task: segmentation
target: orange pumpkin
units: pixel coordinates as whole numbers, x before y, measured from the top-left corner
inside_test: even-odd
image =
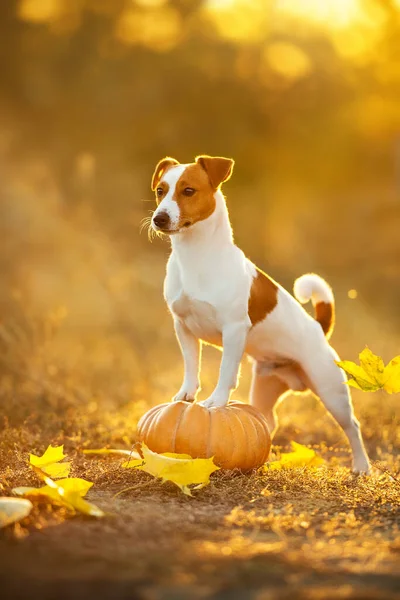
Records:
[[[159,453],[170,452],[188,454],[194,458],[208,458],[213,456],[216,464],[225,469],[239,468],[245,471],[260,466],[268,459],[271,443],[267,421],[261,413],[250,405],[233,402],[224,407],[208,409],[199,404],[181,401],[162,404],[151,408],[138,422],[138,438],[153,451]]]

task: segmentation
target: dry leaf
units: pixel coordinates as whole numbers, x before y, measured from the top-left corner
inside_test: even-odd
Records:
[[[68,477],[71,467],[71,463],[69,462],[60,463],[65,457],[63,450],[63,445],[55,447],[54,448],[50,444],[42,456],[37,456],[33,454],[30,454],[29,461],[31,466],[39,469],[46,474],[56,479]]]
[[[32,503],[26,499],[17,498],[1,497],[0,500],[0,528],[3,528],[9,525],[17,522],[29,515],[33,507]]]
[[[137,468],[165,481],[171,481],[181,489],[184,494],[191,496],[190,485],[197,484],[194,489],[199,489],[209,484],[210,475],[215,471],[219,469],[213,462],[213,458],[205,459],[194,459],[186,454],[178,454],[170,453],[158,454],[152,451],[144,444],[142,444],[143,459],[136,459],[128,461],[122,465],[125,468]]]
[[[68,478],[60,480],[56,482],[45,475],[42,475],[46,485],[40,488],[24,487],[17,487],[12,490],[15,494],[32,497],[45,496],[74,510],[90,516],[100,517],[104,516],[103,511],[93,504],[87,501],[83,498],[91,487],[93,483],[80,478]]]
[[[41,488],[37,488],[29,486],[18,486],[20,487],[13,488],[12,491],[15,494],[19,496],[26,496],[30,495],[30,493],[34,494]]]
[[[83,497],[85,496],[88,491],[93,485],[93,483],[80,478],[68,478],[56,481],[56,487],[64,489],[64,493],[72,492],[76,492]],[[25,487],[25,486],[13,488],[13,493],[24,496],[48,496],[57,500],[60,496],[58,490],[53,486],[46,485],[40,488],[30,487]]]
[[[359,355],[360,365],[357,365],[351,361],[337,361],[337,365],[345,371],[351,377],[346,383],[351,386],[364,391],[376,391],[382,388],[389,393],[396,393],[400,392],[400,356],[395,357],[386,367],[381,357],[373,354],[369,348],[365,348]]]
[[[389,362],[389,363],[385,368],[385,374],[387,377],[385,381],[384,388],[387,392],[391,394],[400,392],[400,356],[397,356]]]
[[[293,441],[291,443],[293,452],[281,454],[281,456],[279,460],[266,463],[264,468],[267,470],[272,470],[301,467],[306,466],[319,466],[325,462],[315,451]]]

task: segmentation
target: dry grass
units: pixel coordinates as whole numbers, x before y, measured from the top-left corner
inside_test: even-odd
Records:
[[[8,494],[13,486],[38,483],[26,463],[28,451],[42,452],[48,443],[63,443],[73,462],[73,474],[95,482],[89,497],[110,514],[102,521],[72,516],[62,508],[55,508],[45,503],[37,506],[31,516],[3,533],[0,539],[0,575],[8,598],[37,597],[56,598],[131,598],[156,599],[237,598],[263,600],[279,598],[314,599],[400,598],[399,554],[400,550],[400,472],[398,420],[394,416],[397,399],[378,394],[356,399],[369,450],[378,468],[373,477],[354,478],[348,468],[349,454],[342,435],[313,398],[289,400],[281,409],[282,427],[276,442],[285,447],[292,438],[304,443],[317,442],[317,450],[327,459],[327,466],[317,470],[305,468],[288,471],[254,472],[249,474],[218,472],[213,475],[211,484],[192,499],[185,497],[172,484],[161,484],[144,473],[121,469],[119,457],[86,457],[80,449],[105,445],[128,447],[134,442],[135,423],[147,404],[133,400],[111,411],[107,397],[97,397],[95,411],[65,395],[66,380],[59,378],[59,386],[47,386],[47,391],[39,395],[29,376],[24,379],[20,374],[12,382],[19,394],[10,395],[11,379],[3,385],[4,399],[11,418],[4,420],[0,443],[1,493]],[[15,411],[10,410],[16,398],[23,400]]]
[[[171,396],[180,384],[181,362],[170,319],[160,297],[164,259],[140,251],[148,241],[135,241],[137,252],[126,261],[116,258],[111,241],[97,238],[97,228],[88,220],[72,223],[58,215],[59,224],[43,232],[46,214],[37,214],[35,245],[47,242],[42,255],[20,250],[24,260],[16,258],[20,287],[13,284],[14,271],[2,285],[0,333],[0,495],[8,494],[15,485],[39,484],[27,465],[28,452],[42,453],[48,444],[63,444],[73,463],[73,474],[95,482],[88,496],[110,515],[99,521],[69,514],[63,509],[40,503],[29,518],[0,534],[0,573],[2,598],[87,599],[195,600],[202,598],[250,600],[400,599],[400,435],[398,398],[379,393],[364,395],[355,393],[355,405],[369,453],[378,469],[372,478],[354,478],[349,470],[350,454],[343,435],[314,397],[292,397],[279,408],[280,424],[274,450],[288,447],[291,440],[314,446],[326,459],[328,467],[317,470],[303,469],[282,472],[215,473],[209,486],[189,499],[173,486],[156,482],[144,473],[122,470],[118,457],[88,458],[80,451],[86,447],[114,446],[128,448],[134,443],[137,419],[148,407]],[[381,321],[365,307],[346,304],[346,287],[338,290],[338,326],[334,343],[344,358],[352,358],[366,341],[387,360],[397,351],[398,339],[387,317]],[[52,303],[40,287],[30,303],[23,284],[27,271],[43,282],[42,274],[53,260],[47,294],[64,300],[72,315],[61,307],[46,311],[45,301]],[[211,390],[217,374],[219,355],[209,348],[204,352],[203,397]],[[241,384],[236,399],[246,401],[251,367],[244,361]],[[114,495],[133,485],[135,489]]]

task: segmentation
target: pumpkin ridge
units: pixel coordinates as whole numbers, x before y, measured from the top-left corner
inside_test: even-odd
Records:
[[[230,412],[228,408],[228,406],[225,406],[223,410],[224,410],[224,414],[227,418],[226,417],[226,421],[228,424],[229,430],[230,432],[233,445],[232,454],[233,455],[236,449],[235,442],[235,436],[233,435],[233,431],[230,420]]]
[[[189,444],[189,449],[188,454],[193,457],[192,452],[193,454],[192,445],[192,439],[190,439]],[[192,402],[188,408],[187,406],[187,410],[189,411],[192,411],[196,403],[194,401],[193,404]]]
[[[172,438],[173,440],[173,448],[172,452],[176,453],[176,441],[178,429],[182,420],[183,416],[183,415],[186,411],[187,406],[183,406],[182,410],[177,420],[177,421],[174,433]]]
[[[211,413],[211,411],[207,409],[206,412],[206,413],[208,416],[209,429],[209,433],[207,445],[207,457],[209,457],[210,451],[211,434],[210,436],[212,420]]]
[[[253,421],[253,415],[245,410],[244,409],[243,414],[245,414],[247,418],[247,421],[250,422],[253,429],[256,433],[258,440],[258,433]],[[250,444],[248,444],[248,448],[249,452],[251,450],[251,458],[250,462],[248,457],[248,462],[253,463],[254,463],[257,456],[257,451],[253,448],[251,448]]]
[[[227,406],[223,407],[221,413],[224,424],[227,424],[228,427],[230,432],[232,443],[233,441],[233,448],[231,456],[233,455],[234,445],[234,438],[231,425],[230,422],[229,414],[227,408]]]
[[[227,408],[228,408],[232,409],[230,411],[231,416],[234,417],[239,424],[242,431],[245,437],[246,437],[246,434],[245,429],[241,420],[235,409],[237,407],[229,407],[229,404]],[[235,450],[237,449],[236,447]]]
[[[247,419],[246,424],[251,418],[245,409],[243,410],[242,404],[234,402],[236,403],[231,407],[232,411],[236,418],[239,422],[241,427],[244,434],[244,437],[246,441],[246,460],[245,465],[249,462],[249,448],[247,442],[247,433],[246,428],[243,423],[241,416],[242,414],[246,415]],[[245,472],[249,468],[245,466],[241,467]],[[254,451],[253,454],[254,457]],[[248,405],[243,405],[246,406]]]
[[[154,411],[153,409],[146,414],[145,417],[147,417],[144,421],[144,423],[141,429],[141,438],[143,439],[147,436],[148,432],[154,421],[159,415],[161,411],[161,406],[159,405],[154,407]],[[139,424],[140,426],[140,421]]]
[[[139,419],[138,424],[138,428],[146,427],[147,423],[148,424],[149,420],[153,415],[159,411],[160,407],[160,405],[156,405],[151,408]]]
[[[138,436],[149,448],[158,453],[167,452],[187,453],[196,458],[209,458],[214,453],[216,464],[226,469],[238,468],[244,471],[261,466],[268,456],[271,444],[268,425],[264,417],[255,409],[245,404],[233,402],[223,407],[208,409],[200,405],[195,405],[183,401],[175,403],[168,402],[152,408],[140,421],[141,427],[138,427]]]
[[[149,426],[146,433],[146,437],[149,433],[149,439],[150,437],[149,443],[149,447],[155,451],[151,439],[153,437],[154,433],[156,430],[160,418],[162,418],[165,405],[164,405],[160,407],[159,411],[153,413],[155,414],[151,415],[150,416],[150,421]]]

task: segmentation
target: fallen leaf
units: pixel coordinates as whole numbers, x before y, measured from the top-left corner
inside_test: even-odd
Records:
[[[53,447],[50,444],[42,456],[37,456],[30,453],[29,460],[31,467],[36,467],[48,475],[56,479],[68,477],[71,467],[71,463],[69,462],[60,463],[65,457],[63,450],[63,445],[55,447]]]
[[[19,496],[25,496],[30,494],[30,492],[34,493],[36,491],[41,488],[37,488],[28,486],[21,486],[19,487],[13,488],[12,491],[13,493]]]
[[[307,466],[319,466],[325,462],[315,451],[293,441],[291,443],[293,452],[281,454],[280,460],[273,461],[265,464],[265,470],[274,470],[300,467]]]
[[[30,464],[40,467],[58,462],[64,459],[66,456],[63,451],[63,445],[55,447],[49,445],[45,452],[44,452],[42,456],[37,456],[33,454],[30,454]]]
[[[184,454],[170,453],[169,452],[161,454],[166,457],[173,458],[182,459],[186,459],[193,460],[193,458],[188,454]]]
[[[17,487],[12,490],[14,494],[32,497],[45,496],[74,510],[90,516],[100,517],[104,516],[103,511],[93,504],[85,500],[84,497],[88,491],[93,485],[93,483],[80,478],[68,478],[60,480],[56,482],[45,475],[43,477],[46,485],[40,488],[24,487]]]
[[[83,497],[94,483],[78,478],[65,479],[64,481],[54,482],[50,477],[44,477],[44,480],[48,487],[57,492],[62,502],[68,507],[74,510],[90,516],[100,517],[104,517],[104,512],[95,505],[83,499]]]
[[[101,518],[105,516],[105,513],[96,505],[86,500],[76,492],[70,492],[65,494],[64,498],[67,504],[71,506],[74,510],[86,515],[98,518]]]
[[[382,388],[389,393],[396,393],[400,392],[400,355],[391,360],[386,367],[381,357],[374,354],[369,348],[365,348],[359,355],[360,365],[356,365],[353,361],[337,361],[336,364],[346,372],[351,377],[346,383],[351,386],[364,391],[376,391]]]
[[[128,461],[122,465],[125,468],[137,468],[165,481],[171,481],[181,489],[184,494],[191,496],[190,485],[197,484],[195,489],[199,489],[209,484],[210,475],[215,471],[219,469],[214,463],[212,457],[208,459],[194,459],[190,456],[186,454],[180,454],[170,453],[158,454],[152,451],[144,444],[142,444],[143,459],[136,459]]]
[[[56,481],[56,487],[47,485],[39,488],[31,487],[25,487],[25,486],[13,488],[13,493],[25,496],[32,496],[36,495],[49,496],[53,498],[59,498],[59,490],[61,487],[64,491],[62,495],[66,493],[77,493],[81,496],[84,497],[89,490],[93,485],[93,483],[80,478],[67,478]]]
[[[33,507],[32,503],[26,499],[17,498],[1,497],[0,500],[0,528],[3,528],[9,525],[17,522],[29,515]]]
[[[55,479],[64,478],[69,476],[71,468],[71,464],[72,463],[68,462],[57,464],[58,463],[48,465],[40,468],[43,472]]]

